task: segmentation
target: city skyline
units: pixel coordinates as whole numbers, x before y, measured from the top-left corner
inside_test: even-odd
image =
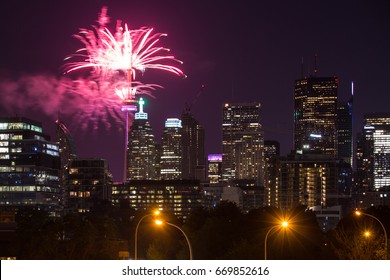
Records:
[[[192,104],[191,111],[195,118],[205,127],[206,141],[206,154],[222,152],[222,107],[225,102],[261,102],[265,140],[278,140],[281,144],[281,154],[285,156],[293,147],[293,111],[294,81],[318,69],[317,77],[336,77],[340,80],[339,101],[348,101],[351,81],[355,83],[354,114],[354,125],[355,133],[362,130],[363,114],[373,112],[387,112],[388,99],[386,81],[387,66],[390,61],[390,41],[387,35],[389,5],[384,1],[378,1],[374,4],[357,1],[354,5],[334,1],[323,3],[281,1],[258,6],[255,1],[233,4],[221,1],[189,3],[178,1],[169,1],[172,5],[149,1],[143,3],[135,1],[95,1],[54,3],[42,0],[25,4],[23,9],[16,3],[6,3],[1,23],[5,28],[5,41],[0,48],[0,91],[2,99],[1,116],[18,115],[42,121],[44,130],[54,138],[57,112],[54,108],[31,109],[35,103],[30,100],[14,100],[8,85],[22,77],[36,75],[60,77],[64,58],[81,45],[72,36],[81,28],[88,28],[95,23],[102,6],[107,6],[111,20],[110,27],[115,26],[115,19],[121,19],[133,27],[150,26],[159,32],[166,32],[168,36],[164,42],[183,63],[183,70],[188,78],[182,79],[159,73],[145,74],[145,78],[156,81],[165,87],[156,91],[156,99],[146,98],[146,107],[156,140],[160,142],[165,119],[175,117],[179,118],[187,103]],[[116,180],[121,178],[123,161],[123,130],[102,128],[96,132],[76,130],[77,124],[64,120],[71,130],[81,157],[97,157],[107,159]],[[50,85],[42,85],[42,95],[46,95]]]

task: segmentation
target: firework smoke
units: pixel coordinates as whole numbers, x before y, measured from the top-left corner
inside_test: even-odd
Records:
[[[108,82],[99,82],[89,79],[82,79],[72,80],[66,77],[57,78],[53,75],[41,74],[34,75],[24,75],[17,79],[4,79],[0,80],[0,99],[1,108],[11,115],[23,115],[30,111],[34,111],[42,113],[54,119],[61,113],[65,118],[72,120],[73,126],[85,131],[89,128],[95,131],[100,124],[107,129],[111,129],[114,126],[118,128],[122,125],[125,117],[121,113],[121,108],[124,99],[128,98],[127,88],[125,82],[116,82],[115,84]],[[133,82],[133,87],[138,93],[152,97],[152,90],[161,87],[158,85]]]
[[[28,110],[34,109],[42,112],[49,116],[52,116],[58,114],[59,109],[64,101],[68,86],[71,80],[64,78],[59,79],[52,75],[37,74],[39,75],[24,75],[19,78],[14,80],[10,79],[4,79],[0,80],[1,103],[4,110],[12,114],[21,114]]]

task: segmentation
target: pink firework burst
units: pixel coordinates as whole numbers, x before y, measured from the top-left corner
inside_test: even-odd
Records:
[[[183,71],[174,65],[166,64],[170,62],[183,63],[171,55],[167,55],[169,49],[158,45],[160,38],[167,35],[160,33],[153,33],[153,28],[148,28],[144,27],[130,31],[126,23],[122,28],[120,19],[117,22],[116,31],[113,35],[106,26],[109,21],[107,14],[107,8],[103,7],[98,20],[99,26],[92,26],[92,29],[80,29],[80,32],[74,36],[82,42],[84,47],[76,51],[76,53],[66,58],[67,63],[64,65],[65,73],[69,73],[84,69],[88,71],[87,79],[91,80],[87,83],[101,90],[97,91],[87,86],[85,81],[81,78],[79,84],[76,79],[77,87],[72,89],[72,91],[79,90],[79,94],[84,94],[89,99],[96,99],[89,101],[99,107],[117,105],[116,100],[126,105],[132,104],[136,103],[136,95],[145,94],[152,96],[152,92],[161,86],[154,84],[146,84],[136,81],[136,72],[142,73],[148,69],[155,69],[169,72],[184,77]],[[102,112],[112,111],[112,107],[105,110],[99,110]],[[85,115],[90,116],[90,111]],[[116,108],[119,106],[112,106]]]
[[[99,75],[112,77],[118,71],[124,73],[130,81],[136,79],[136,72],[143,72],[147,69],[155,69],[170,72],[185,77],[184,72],[177,67],[165,63],[170,62],[183,63],[172,55],[165,55],[170,51],[169,49],[158,45],[160,38],[168,34],[158,33],[153,33],[153,28],[142,27],[131,31],[126,23],[122,28],[120,19],[117,22],[116,31],[114,35],[104,26],[108,20],[106,14],[106,9],[103,8],[99,21],[100,27],[93,26],[92,30],[82,29],[75,37],[84,44],[84,48],[79,49],[75,54],[65,59],[77,58],[82,60],[67,63],[65,69],[66,73],[85,68],[92,69],[93,72]]]

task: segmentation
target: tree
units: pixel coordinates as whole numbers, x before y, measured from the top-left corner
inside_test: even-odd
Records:
[[[229,252],[233,243],[240,240],[243,233],[242,230],[242,221],[243,215],[235,204],[231,202],[223,201],[215,208],[209,211],[205,210],[197,210],[190,215],[188,222],[184,227],[187,232],[193,248],[193,259],[224,259],[226,254]],[[183,244],[180,256],[183,257],[184,252],[188,252],[188,249]]]
[[[375,219],[361,217],[357,218],[352,214],[351,214],[340,221],[336,229],[329,232],[328,234],[331,247],[338,259],[361,260],[384,259],[386,258],[386,252],[384,246],[385,242],[384,237],[383,230]],[[370,236],[365,236],[364,232],[369,232]],[[371,211],[376,212],[372,208]]]

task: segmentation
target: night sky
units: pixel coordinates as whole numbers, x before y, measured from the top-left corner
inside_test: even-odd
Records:
[[[120,19],[133,29],[145,26],[154,27],[156,32],[168,33],[168,37],[162,39],[160,45],[170,48],[172,53],[184,62],[182,69],[188,77],[184,79],[164,72],[151,70],[143,78],[148,82],[161,84],[164,88],[155,91],[155,99],[148,98],[145,108],[158,141],[160,141],[165,119],[169,117],[180,117],[186,103],[193,103],[191,111],[206,129],[206,153],[221,153],[221,135],[222,105],[226,102],[247,102],[258,101],[262,104],[263,122],[266,140],[279,140],[283,156],[291,150],[293,139],[293,104],[294,80],[301,78],[302,69],[305,76],[313,72],[316,54],[317,76],[337,76],[339,80],[339,101],[345,101],[349,98],[351,80],[355,83],[354,112],[354,132],[361,131],[363,114],[369,112],[390,112],[390,93],[388,88],[390,69],[390,4],[386,1],[216,1],[190,1],[180,0],[170,1],[130,0],[122,1],[82,0],[52,1],[47,0],[25,1],[14,0],[2,3],[0,20],[2,37],[0,47],[0,116],[20,115],[41,121],[46,132],[54,137],[56,113],[61,104],[54,105],[37,102],[10,99],[11,89],[4,85],[10,81],[15,81],[23,77],[40,74],[59,78],[62,74],[61,68],[64,58],[83,45],[72,36],[81,28],[90,28],[96,21],[102,7],[107,6],[111,22],[108,26],[112,32],[115,28],[115,20]],[[115,180],[121,180],[122,174],[124,133],[118,127],[107,130],[103,127],[95,131],[77,129],[77,123],[72,122],[69,126],[76,142],[79,156],[107,158]],[[206,86],[200,95],[201,84]]]

